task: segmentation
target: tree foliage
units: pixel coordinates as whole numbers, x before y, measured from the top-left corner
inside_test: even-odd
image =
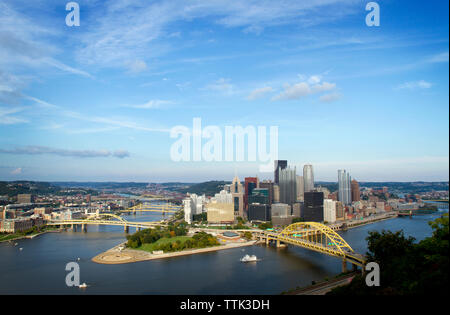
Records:
[[[432,236],[416,243],[414,238],[405,236],[403,231],[393,232],[389,231],[375,232],[370,232],[367,238],[369,252],[367,253],[368,261],[373,261],[378,263],[380,267],[380,287],[368,287],[365,282],[365,278],[361,276],[356,276],[349,285],[334,289],[328,294],[337,295],[399,295],[448,294],[449,290],[449,216],[445,215],[429,223],[433,230]]]

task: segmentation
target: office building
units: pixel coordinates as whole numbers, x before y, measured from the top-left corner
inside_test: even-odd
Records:
[[[338,194],[338,198],[344,205],[348,205],[351,204],[351,179],[349,173],[345,170],[338,170],[338,188],[339,186]]]
[[[313,166],[309,164],[305,164],[303,168],[303,172],[304,188],[304,192],[310,192],[314,190],[314,179]]]
[[[345,218],[345,208],[341,201],[336,201],[336,219],[339,220],[344,220]]]
[[[352,196],[351,200],[355,202],[360,201],[360,191],[359,184],[354,178],[351,182],[351,196]]]
[[[298,175],[296,176],[297,194],[297,200],[300,201],[304,201],[304,180],[303,176]]]
[[[322,192],[317,192],[314,191],[310,192],[305,192],[304,199],[305,197],[304,206],[303,217],[305,221],[320,222],[324,221],[323,204],[323,200],[324,200]]]
[[[271,217],[270,206],[266,204],[261,204],[251,203],[250,205],[249,203],[248,214],[248,220],[251,221],[270,221]]]
[[[296,168],[292,169],[288,167],[284,169],[280,169],[279,174],[279,183],[280,199],[279,197],[280,202],[290,205],[290,206],[297,201]]]
[[[221,203],[211,202],[205,205],[207,213],[207,219],[208,223],[230,224],[234,222],[235,215],[234,214],[234,205],[231,203]]]
[[[279,185],[275,185],[274,183],[274,203],[279,203],[280,201],[280,190]]]
[[[237,176],[235,176],[230,187],[231,192],[233,200],[233,202],[235,217],[239,217],[244,218],[244,189]]]
[[[252,193],[248,198],[249,207],[252,203],[265,204],[269,205],[269,193],[268,189],[264,188],[256,188],[254,189],[253,189]]]
[[[278,216],[281,217],[285,217],[291,214],[291,207],[287,204],[279,203],[275,203],[277,204],[273,204],[271,208],[271,216],[274,217]]]
[[[336,201],[334,201],[330,199],[324,199],[324,207],[323,205],[324,213],[324,221],[329,222],[327,223],[332,223],[336,222]]]
[[[264,180],[263,182],[260,182],[260,188],[263,188],[268,189],[269,199],[269,205],[273,205],[272,204],[274,201],[274,184],[272,181],[268,180]]]
[[[247,209],[248,207],[248,198],[252,193],[253,189],[259,188],[259,181],[258,177],[246,177],[244,183],[245,187],[244,200],[244,209]]]
[[[227,190],[223,190],[218,193],[216,193],[214,197],[212,199],[213,202],[224,203],[233,203],[233,199],[232,194],[226,191]]]
[[[279,170],[281,169],[285,169],[287,166],[287,160],[275,160],[274,163],[274,183],[277,184],[279,183]]]

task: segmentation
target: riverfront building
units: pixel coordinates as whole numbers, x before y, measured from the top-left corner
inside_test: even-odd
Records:
[[[305,221],[320,222],[324,221],[323,200],[324,200],[322,192],[311,191],[313,192],[305,192],[305,196],[304,209],[303,217]]]
[[[213,202],[206,204],[207,215],[207,219],[208,223],[230,224],[234,222],[235,215],[234,214],[234,205],[231,203],[220,203]]]

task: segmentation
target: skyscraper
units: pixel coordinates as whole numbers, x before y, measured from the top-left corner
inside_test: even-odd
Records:
[[[303,176],[298,175],[296,176],[297,188],[297,200],[300,201],[304,201],[304,181]]]
[[[318,192],[313,191],[311,192],[305,192],[304,196],[305,200],[304,204],[303,219],[308,222],[308,221],[317,222],[322,222],[324,219],[324,214],[323,207],[324,203],[323,192]]]
[[[305,164],[303,168],[303,172],[304,188],[304,192],[309,192],[314,190],[314,181],[313,166],[310,164]]]
[[[285,169],[287,166],[287,160],[275,160],[274,163],[274,183],[277,184],[279,183],[279,169]]]
[[[280,198],[280,202],[292,206],[292,204],[296,202],[297,198],[297,193],[296,172],[296,168],[292,169],[288,167],[284,169],[280,169],[279,176]]]
[[[354,178],[351,182],[351,191],[352,201],[360,201],[360,191],[359,184]]]
[[[244,215],[244,189],[237,176],[235,176],[231,185],[230,184],[230,188],[233,200],[235,217],[241,216],[243,219]]]
[[[264,180],[263,182],[260,182],[260,188],[264,188],[268,189],[269,195],[269,205],[271,205],[273,203],[274,199],[274,184],[272,181],[268,180]]]
[[[349,173],[345,170],[338,170],[338,187],[339,189],[338,194],[338,198],[344,205],[348,205],[351,204],[351,179]]]
[[[244,203],[244,209],[247,210],[248,208],[248,198],[252,193],[253,189],[258,188],[259,188],[259,181],[258,177],[246,177],[245,179],[244,186],[245,184]]]

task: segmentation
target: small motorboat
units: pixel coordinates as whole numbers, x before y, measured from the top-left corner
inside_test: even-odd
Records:
[[[19,248],[20,251],[24,250],[22,249],[24,248]]]
[[[87,288],[88,285],[85,283],[83,283],[79,285],[79,288]]]
[[[78,257],[77,260],[78,261],[82,260]]]
[[[246,255],[242,258],[239,260],[242,262],[254,262],[259,261],[259,260],[256,255],[247,255],[249,254]]]

